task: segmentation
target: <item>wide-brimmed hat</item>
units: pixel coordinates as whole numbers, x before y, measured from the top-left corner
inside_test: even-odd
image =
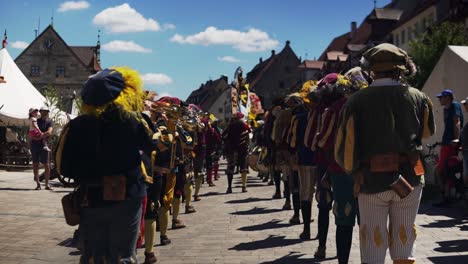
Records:
[[[467,104],[468,102],[468,97],[465,98],[465,99],[461,101],[461,104]]]
[[[112,101],[117,98],[125,87],[125,82],[123,77],[121,73],[115,70],[111,69],[105,69],[89,77],[89,78],[85,83],[82,91],[81,92],[81,96],[85,104],[93,106],[101,106],[107,103]]]
[[[34,112],[35,111],[39,111],[39,109],[34,107],[31,107],[28,112],[30,114]]]
[[[38,110],[41,111],[50,111],[48,107],[47,106],[43,106]]]

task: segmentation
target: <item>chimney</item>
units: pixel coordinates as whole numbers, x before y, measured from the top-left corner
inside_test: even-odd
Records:
[[[350,38],[353,39],[355,36],[357,29],[357,23],[356,21],[352,21],[351,24]]]
[[[273,50],[272,49],[271,54],[272,57],[275,56],[275,50]]]
[[[259,63],[262,63],[263,62],[263,58],[261,56],[259,59]]]
[[[221,79],[225,81],[227,84],[228,82],[228,77],[224,75],[221,75]]]
[[[286,42],[286,46],[289,46],[290,45],[290,41],[288,39]]]

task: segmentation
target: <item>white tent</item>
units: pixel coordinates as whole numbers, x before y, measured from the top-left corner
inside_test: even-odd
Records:
[[[428,139],[425,143],[432,143],[441,141],[444,128],[443,115],[443,108],[440,104],[438,98],[435,96],[445,89],[451,89],[454,93],[455,101],[460,101],[468,96],[468,46],[448,46],[445,50],[442,55],[425,84],[422,91],[427,95],[428,95],[433,102],[434,115],[437,129],[435,135]],[[465,121],[468,121],[468,113],[464,113]]]
[[[46,105],[46,99],[31,83],[24,75],[15,63],[5,48],[0,50],[0,75],[4,77],[5,83],[0,83],[0,126],[23,126],[28,124],[28,110],[32,107],[40,108],[42,106]],[[55,107],[51,107],[51,116],[59,116],[58,120],[61,124],[65,124],[68,120],[68,115]]]

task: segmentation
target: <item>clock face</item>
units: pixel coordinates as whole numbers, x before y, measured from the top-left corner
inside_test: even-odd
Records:
[[[46,40],[44,43],[44,47],[48,50],[52,49],[53,45],[54,45],[53,41],[49,39],[50,40]]]

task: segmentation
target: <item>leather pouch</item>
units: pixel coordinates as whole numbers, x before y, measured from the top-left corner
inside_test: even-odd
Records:
[[[125,200],[126,196],[126,176],[124,175],[113,175],[109,176],[104,176],[103,179],[103,200],[108,201],[121,201]]]
[[[393,183],[390,185],[392,190],[396,192],[399,196],[402,200],[403,199],[409,195],[414,189],[414,187],[409,183],[406,180],[402,175],[399,175],[398,179]]]

